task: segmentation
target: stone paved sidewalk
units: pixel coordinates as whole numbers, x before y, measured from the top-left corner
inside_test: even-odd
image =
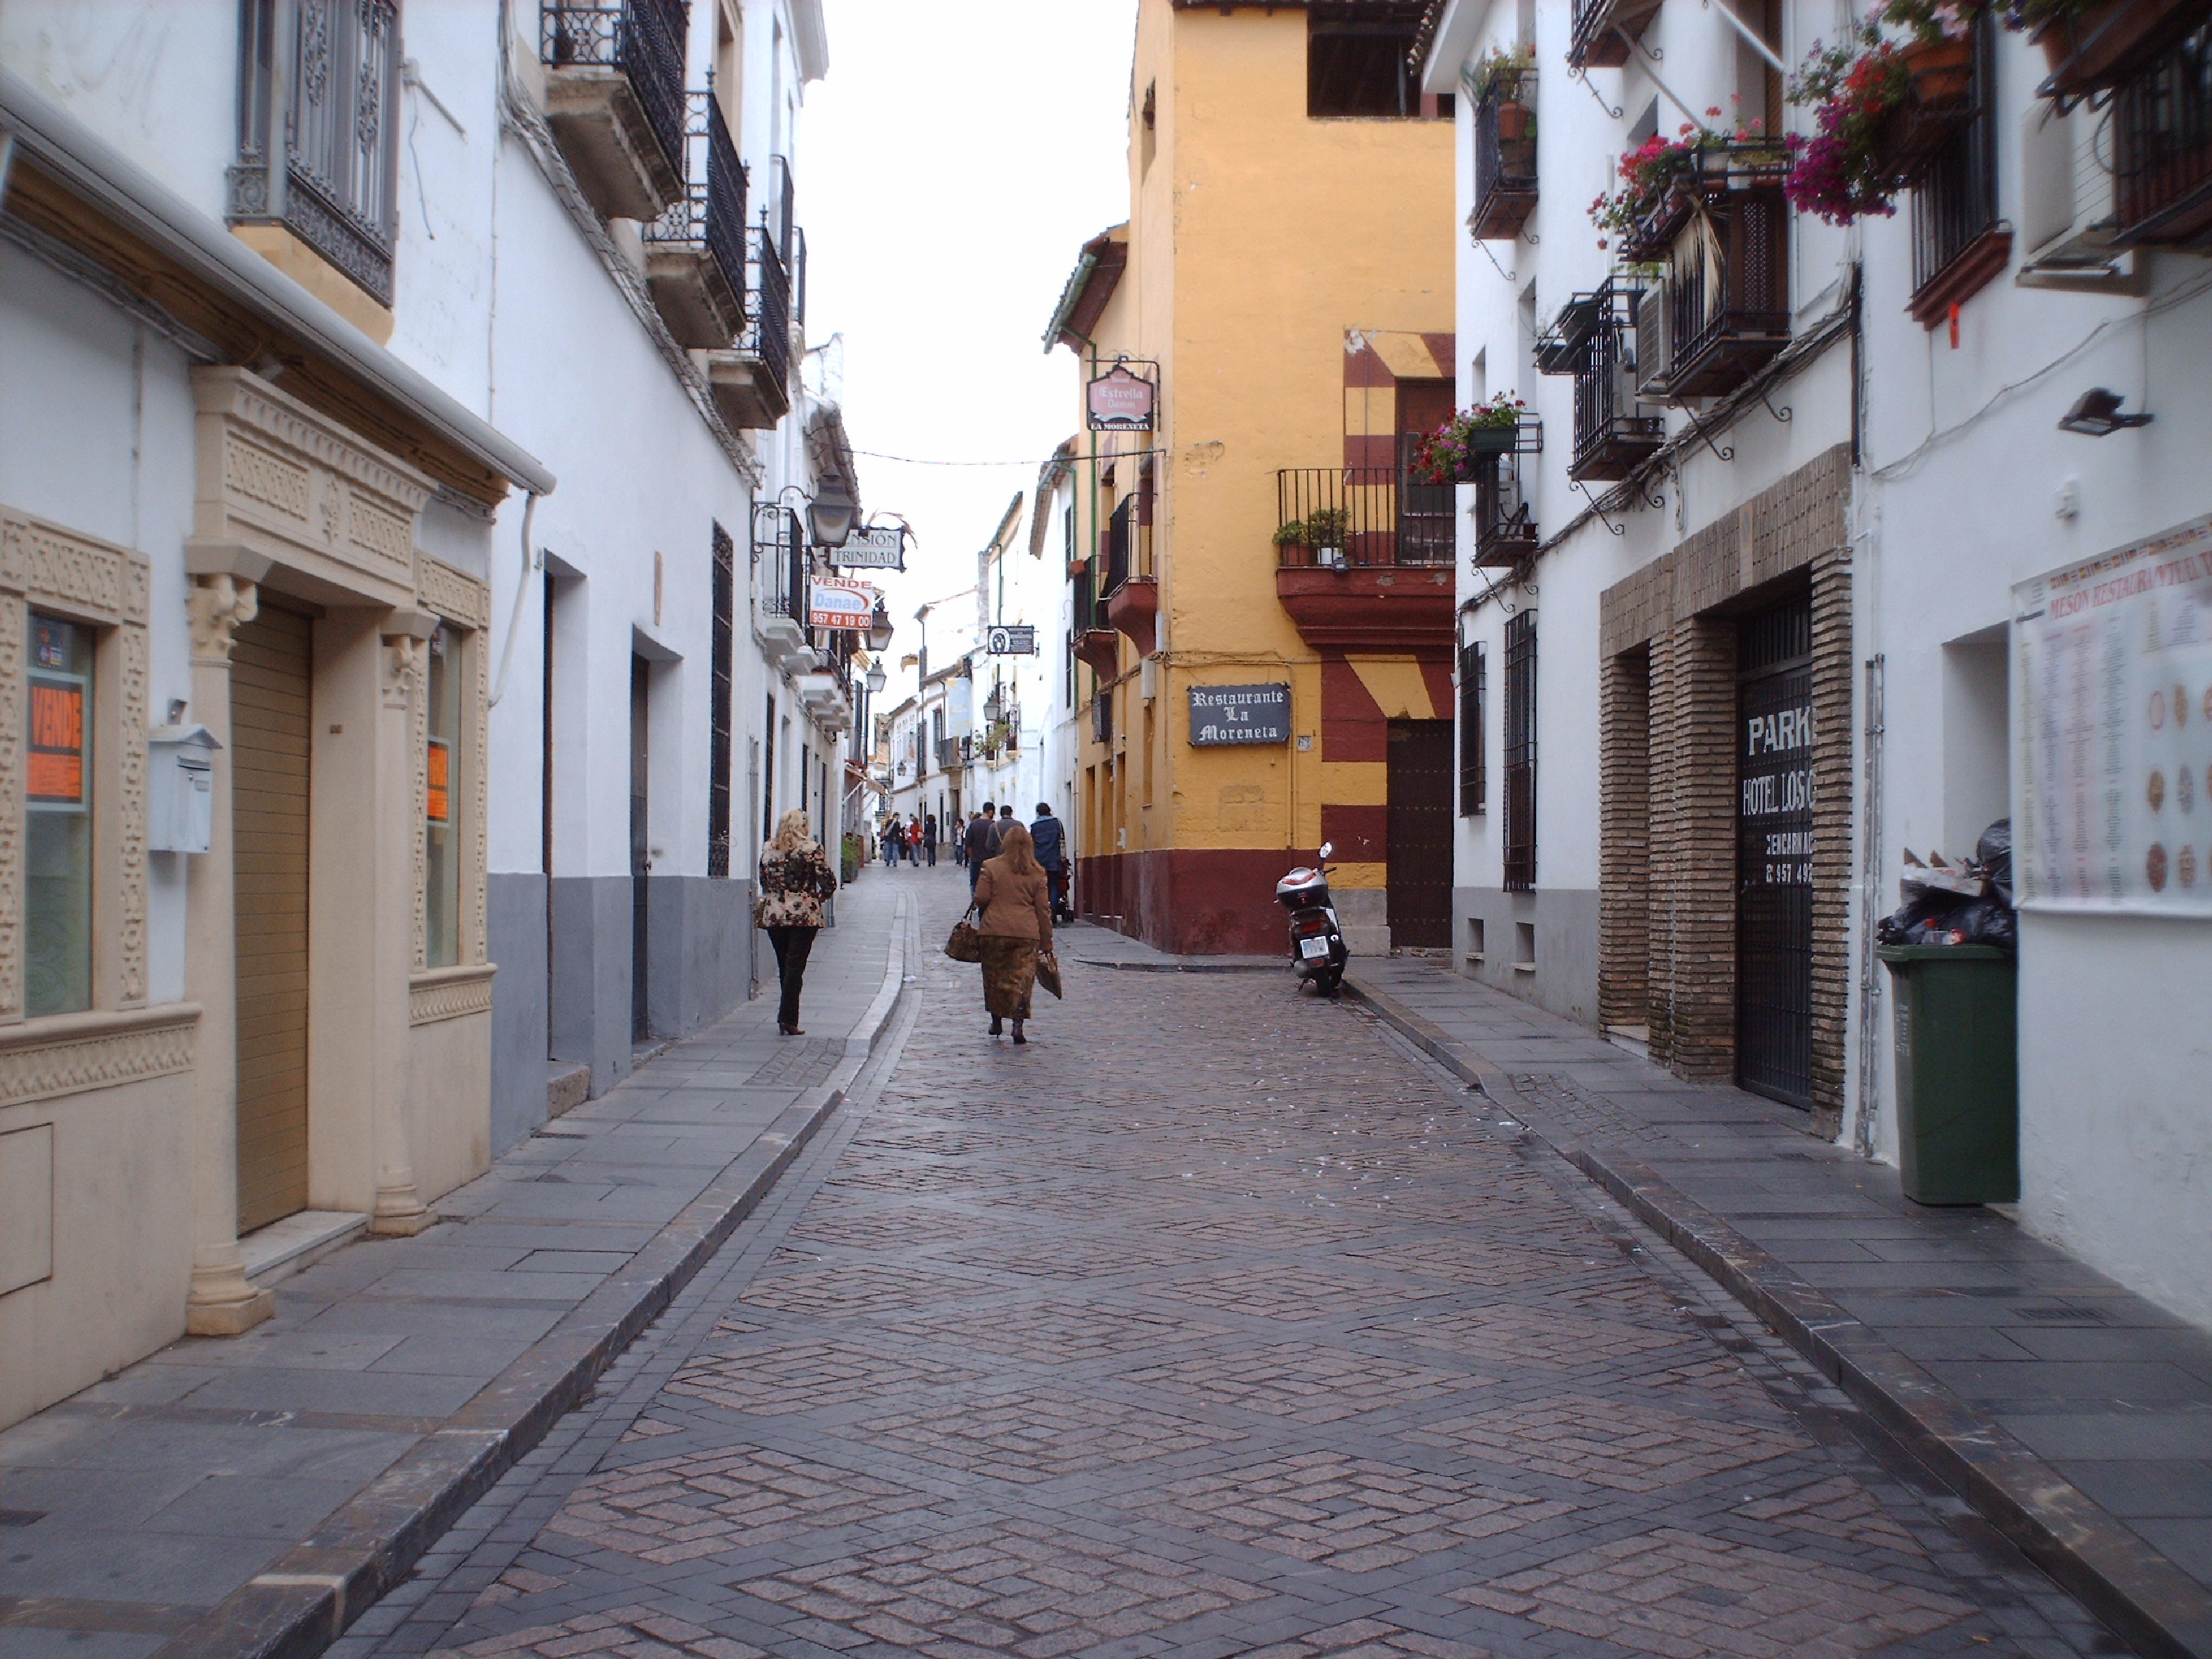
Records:
[[[240,1659],[283,1642],[310,1653],[404,1571],[426,1543],[538,1438],[708,1258],[828,1115],[891,1013],[910,953],[911,897],[882,879],[865,879],[840,896],[840,926],[823,934],[810,969],[804,1040],[776,1034],[775,987],[710,1028],[675,1044],[605,1095],[566,1114],[436,1206],[442,1221],[414,1238],[358,1242],[278,1285],[276,1318],[234,1340],[187,1339],[0,1434],[0,1656],[130,1659],[157,1650]]]
[[[2212,1337],[1984,1209],[1926,1209],[1903,1198],[1894,1171],[1807,1136],[1801,1115],[1738,1090],[1689,1085],[1578,1026],[1421,957],[1358,960],[1346,988],[1371,1005],[1635,1208],[1801,1346],[2023,1547],[2148,1652],[2212,1656]]]
[[[1064,939],[1069,1000],[1041,1004],[1026,1049],[986,1039],[976,976],[934,949],[966,895],[943,881],[926,890],[921,995],[838,1121],[601,1388],[462,1521],[416,1577],[364,1617],[332,1659],[458,1651],[473,1659],[824,1659],[921,1653],[931,1659],[1473,1659],[1510,1655],[1601,1659],[2118,1653],[2119,1644],[1893,1449],[1851,1403],[1652,1231],[1362,1009],[1322,1002],[1264,977],[1109,972]]]

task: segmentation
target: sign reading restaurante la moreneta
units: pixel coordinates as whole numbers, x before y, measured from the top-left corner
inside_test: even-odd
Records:
[[[1286,684],[1194,686],[1189,688],[1190,742],[1194,746],[1282,744],[1289,741],[1291,720],[1290,685]]]

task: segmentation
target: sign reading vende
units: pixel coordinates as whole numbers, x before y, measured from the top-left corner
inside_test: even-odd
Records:
[[[1087,383],[1088,426],[1094,431],[1149,431],[1153,428],[1156,389],[1152,382],[1118,364],[1106,374]]]
[[[829,550],[830,563],[839,568],[876,568],[904,571],[903,557],[906,532],[899,526],[856,527],[853,530],[843,546]]]
[[[872,585],[857,580],[817,576],[809,584],[809,627],[866,633],[872,617],[876,591]]]
[[[1288,743],[1291,717],[1290,688],[1286,684],[1228,686],[1192,686],[1188,690],[1191,744],[1198,746]]]

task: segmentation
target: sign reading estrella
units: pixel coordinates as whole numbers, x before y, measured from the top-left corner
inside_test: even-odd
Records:
[[[1291,688],[1286,684],[1228,686],[1192,686],[1188,690],[1191,744],[1198,746],[1288,743],[1291,726]]]
[[[1152,381],[1133,372],[1127,365],[1118,363],[1105,374],[1089,382],[1085,392],[1089,429],[1098,431],[1152,431],[1157,390]]]
[[[809,582],[809,627],[866,633],[872,615],[876,590],[868,583],[841,578],[816,576]]]

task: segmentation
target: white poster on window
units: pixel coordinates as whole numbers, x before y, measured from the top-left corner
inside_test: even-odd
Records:
[[[2051,907],[2212,915],[2212,519],[2206,519],[2014,587],[2013,720],[2015,880],[2019,902]]]

